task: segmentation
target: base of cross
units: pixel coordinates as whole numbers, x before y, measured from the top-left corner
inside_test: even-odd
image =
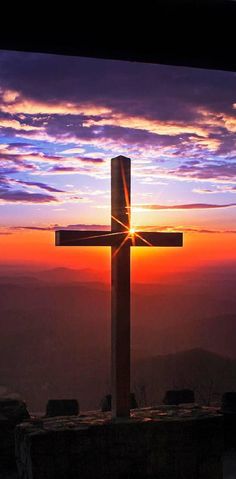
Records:
[[[46,418],[21,424],[16,431],[16,453],[19,477],[26,479],[73,479],[77,478],[84,479],[147,479],[162,478],[175,479],[222,479],[223,427],[223,417],[212,408],[202,408],[195,405],[163,406],[131,410],[131,417],[117,421],[112,420],[111,413],[93,412],[78,416]]]

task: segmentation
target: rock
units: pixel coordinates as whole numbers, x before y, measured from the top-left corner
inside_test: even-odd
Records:
[[[65,416],[75,416],[79,415],[80,410],[79,405],[77,399],[50,399],[47,404],[46,411],[46,417]]]
[[[14,465],[15,461],[15,438],[14,440],[15,426],[31,418],[27,410],[26,406],[25,401],[8,398],[0,398],[0,470],[9,465]]]
[[[221,408],[222,412],[225,413],[235,413],[236,415],[236,392],[232,391],[231,392],[227,392],[222,395]]]
[[[224,441],[225,449],[234,448],[236,447],[236,439],[235,435],[236,425],[236,392],[232,391],[223,393],[221,403],[221,412],[224,416]]]
[[[163,403],[167,405],[175,405],[187,403],[194,403],[195,401],[194,393],[192,390],[188,389],[183,389],[181,390],[169,390],[167,391],[163,400]]]
[[[101,411],[104,412],[111,411],[111,398],[112,398],[111,394],[109,394],[105,396],[101,401]]]
[[[111,411],[112,394],[108,394],[102,399],[101,404],[101,411],[104,412]],[[138,408],[138,404],[136,400],[135,395],[134,393],[130,393],[130,407],[131,409],[135,409]]]
[[[27,410],[25,402],[21,400],[9,398],[0,398],[0,418],[4,418],[7,419],[8,423],[17,424],[29,418],[30,416]]]
[[[116,422],[111,419],[111,412],[103,413],[96,411],[79,416],[59,418],[43,418],[43,426],[30,423],[24,423],[18,426],[16,432],[16,453],[19,475],[20,479],[99,479],[103,478],[110,479],[178,479],[222,479],[223,425],[223,417],[210,409],[190,407],[175,408],[173,415],[173,407],[163,406],[159,408],[149,408],[135,409],[131,418]]]
[[[138,407],[138,402],[137,404],[136,398],[134,393],[130,393],[130,397],[131,405],[130,404],[131,409],[137,409]]]

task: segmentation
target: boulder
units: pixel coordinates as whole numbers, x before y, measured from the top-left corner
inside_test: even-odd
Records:
[[[23,400],[14,399],[10,398],[0,398],[0,418],[4,418],[9,422],[7,423],[17,424],[29,418],[30,416],[25,403]]]
[[[112,400],[112,396],[113,395],[109,394],[102,399],[101,404],[101,411],[104,412],[111,411]],[[130,407],[131,409],[135,409],[138,408],[138,404],[136,400],[135,395],[134,393],[130,393]]]
[[[220,412],[223,413],[224,419],[224,441],[225,449],[234,448],[236,447],[236,439],[235,435],[236,425],[236,391],[231,391],[229,392],[225,392],[222,396],[221,404],[221,408]]]
[[[10,465],[12,466],[15,462],[15,440],[14,436],[15,432],[15,427],[19,424],[30,418],[25,402],[21,400],[9,398],[0,398],[0,470]]]
[[[229,391],[231,392],[226,392],[222,395],[221,406],[221,411],[224,413],[232,413],[236,414],[236,392],[234,391]]]
[[[80,410],[79,405],[77,399],[50,399],[47,404],[46,411],[46,417],[67,416],[75,416],[79,415]]]
[[[187,403],[194,403],[195,401],[194,393],[192,390],[188,389],[183,389],[179,390],[170,390],[166,391],[165,396],[163,400],[163,403],[167,405],[175,405]]]
[[[91,411],[80,416],[57,418],[43,418],[43,424],[24,423],[16,427],[16,458],[20,479],[102,479],[158,479],[222,479],[223,425],[223,417],[210,408],[182,407],[175,408],[166,406],[152,408],[134,409],[131,419],[124,418],[120,421],[112,421],[110,412],[105,414],[99,411]]]

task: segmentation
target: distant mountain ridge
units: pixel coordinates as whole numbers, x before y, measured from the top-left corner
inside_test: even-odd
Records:
[[[222,395],[225,391],[236,390],[236,361],[200,348],[196,348],[166,355],[159,355],[144,359],[133,361],[132,366],[132,388],[140,406],[161,404],[167,390],[189,388],[194,391],[196,402],[200,404],[220,404]],[[12,384],[8,383],[0,383],[0,391],[15,391],[26,399],[31,411],[44,411],[48,397],[78,397],[82,410],[98,408],[101,398],[111,390],[107,380],[105,362],[98,356],[89,362],[86,381],[84,376],[78,375],[71,375],[71,366],[66,359],[67,370],[58,366],[58,375],[54,376],[50,370],[47,376],[47,383],[43,382],[44,375],[39,377],[39,371],[43,369],[41,364],[33,364],[31,371],[26,367],[22,376],[22,383],[13,380]],[[5,377],[0,367],[1,380]],[[29,380],[24,382],[24,377]]]
[[[1,323],[0,346],[0,385],[23,396],[33,410],[41,409],[49,397],[79,397],[82,409],[92,409],[97,407],[102,396],[110,391],[110,337],[111,333],[110,314],[110,284],[96,281],[92,270],[89,281],[82,281],[82,271],[63,268],[32,270],[26,268],[22,276],[22,270],[18,270],[18,274],[0,268],[0,307]],[[198,274],[188,272],[182,279],[167,281],[167,276],[157,284],[132,283],[132,335],[133,385],[139,397],[143,397],[140,391],[145,386],[149,402],[161,401],[164,390],[176,387],[190,387],[195,389],[197,397],[206,402],[209,396],[216,400],[224,390],[235,388],[236,369],[235,365],[236,353],[235,343],[236,333],[236,302],[234,281],[228,280],[226,271],[220,280],[219,274],[203,278]],[[90,271],[84,270],[84,277],[89,277]],[[233,269],[231,273],[230,279],[234,277]]]
[[[77,282],[82,282],[86,281],[90,282],[94,282],[98,281],[103,282],[103,274],[89,268],[79,269],[75,269],[63,267],[60,267],[37,270],[26,269],[26,270],[17,269],[17,270],[12,269],[8,270],[0,267],[0,282],[3,283],[5,278],[14,282],[15,283],[21,278],[31,278],[38,281],[58,283]]]
[[[195,348],[165,355],[160,355],[140,360],[134,365],[136,371],[134,380],[138,391],[141,386],[145,386],[145,391],[148,402],[153,404],[162,402],[164,392],[169,389],[176,389],[189,388],[194,391],[196,402],[207,404],[221,402],[222,395],[225,391],[236,390],[236,359],[232,359],[201,348]]]

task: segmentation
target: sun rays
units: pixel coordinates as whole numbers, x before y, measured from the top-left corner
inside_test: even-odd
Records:
[[[123,247],[140,246],[153,246],[149,237],[146,237],[146,233],[142,231],[138,228],[132,225],[131,220],[130,191],[129,180],[131,179],[125,174],[123,162],[120,167],[120,174],[121,182],[120,187],[122,191],[123,198],[123,202],[122,206],[123,210],[122,215],[119,215],[119,208],[114,210],[117,212],[111,216],[111,230],[105,231],[96,231],[78,230],[73,232],[73,230],[68,231],[66,230],[56,233],[56,245],[62,244],[72,246],[112,246],[112,258],[116,257],[119,254]]]
[[[127,183],[123,164],[121,164],[121,173],[123,190],[125,201],[125,208],[128,216],[128,220],[127,224],[125,224],[120,220],[112,215],[112,220],[113,220],[119,224],[124,228],[124,232],[123,230],[122,233],[126,233],[127,231],[127,234],[123,240],[117,248],[113,254],[114,258],[120,251],[123,246],[131,239],[132,245],[133,246],[137,245],[135,239],[138,238],[145,244],[149,246],[153,245],[148,241],[142,237],[142,234],[137,232],[137,229],[133,226],[131,226],[131,209],[130,202],[129,189]]]

